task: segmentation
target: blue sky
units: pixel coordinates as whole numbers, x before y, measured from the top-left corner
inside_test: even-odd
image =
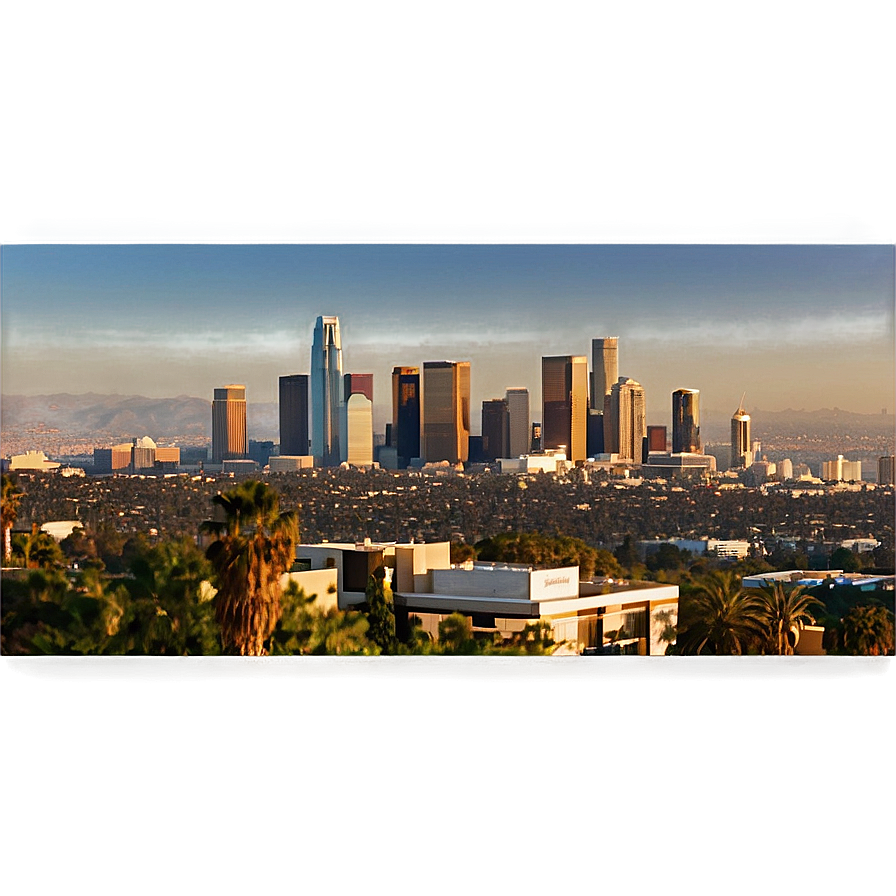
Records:
[[[11,125],[1,205],[3,392],[85,390],[205,395],[225,380],[245,380],[250,401],[275,401],[277,375],[306,370],[313,321],[322,312],[341,316],[348,369],[373,371],[379,420],[387,409],[389,367],[444,357],[471,360],[474,402],[501,394],[506,385],[527,385],[537,405],[541,353],[587,352],[594,335],[620,335],[620,370],[646,385],[649,416],[662,423],[675,387],[701,388],[704,408],[728,409],[746,391],[748,408],[848,406],[872,412],[894,407],[893,250],[857,245],[893,243],[896,184],[890,149],[888,32],[883,18],[814,17],[780,13],[772,30],[763,16],[683,14],[661,6],[649,14],[614,8],[548,22],[540,12],[476,14],[477,26],[439,14],[418,34],[421,15],[370,13],[326,23],[276,28],[239,19],[197,19],[199,46],[163,18],[138,16],[132,31],[152,37],[142,46],[110,39],[79,12],[47,32],[38,16],[16,32],[38,41],[38,56],[24,39],[0,58],[17,84],[5,109]],[[641,242],[626,246],[234,245],[266,242]],[[782,243],[728,248],[651,243]],[[155,65],[159,46],[169,47],[165,66]],[[197,69],[197,46],[212,57]]]

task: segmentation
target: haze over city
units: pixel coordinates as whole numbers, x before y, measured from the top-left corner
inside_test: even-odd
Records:
[[[249,401],[275,401],[278,375],[307,371],[312,325],[318,313],[340,315],[347,369],[374,372],[375,406],[386,409],[390,367],[446,357],[471,361],[473,407],[513,385],[526,385],[539,405],[541,355],[586,353],[593,336],[620,335],[620,373],[644,383],[650,415],[666,413],[672,389],[700,388],[704,408],[731,413],[744,389],[751,409],[840,407],[869,414],[894,407],[892,88],[893,9],[887,4],[617,3],[491,5],[321,4],[200,4],[7,4],[3,21],[3,388],[5,393],[102,392],[204,396],[226,382],[246,383]]]

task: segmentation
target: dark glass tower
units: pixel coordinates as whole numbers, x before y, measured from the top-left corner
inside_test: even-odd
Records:
[[[699,411],[699,390],[680,389],[673,392],[673,415],[672,448],[673,453],[703,453],[700,438]]]
[[[393,416],[391,436],[392,444],[396,449],[399,468],[406,467],[412,458],[420,457],[420,376],[418,367],[394,367],[392,373]]]
[[[309,454],[309,375],[290,375],[279,377],[279,407],[280,455],[304,456]]]

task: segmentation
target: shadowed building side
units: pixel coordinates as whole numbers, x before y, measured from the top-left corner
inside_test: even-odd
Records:
[[[407,467],[410,461],[421,456],[420,447],[421,420],[420,415],[420,373],[418,367],[394,367],[392,373],[392,407],[393,411],[391,441],[397,455],[397,463],[400,468]]]
[[[542,358],[542,389],[543,397],[542,442],[543,450],[563,449],[571,462],[587,460],[587,419],[588,389],[587,360],[586,356],[553,356]]]
[[[308,375],[291,375],[279,377],[279,410],[280,454],[286,456],[306,456],[309,450],[309,406],[308,402],[309,380]]]

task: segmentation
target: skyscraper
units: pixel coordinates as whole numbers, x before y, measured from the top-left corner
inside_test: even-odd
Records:
[[[508,452],[509,434],[509,423],[508,404],[506,399],[495,399],[482,402],[482,451],[484,459],[489,461],[510,456]]]
[[[392,446],[396,449],[399,467],[407,467],[411,459],[420,457],[420,434],[421,428],[420,409],[420,375],[418,367],[394,367],[392,373],[392,404],[393,412],[391,438]]]
[[[699,412],[699,390],[680,389],[673,392],[672,399],[673,410],[672,445],[672,453],[702,453],[702,447],[700,437]]]
[[[618,337],[592,338],[592,370],[590,386],[591,409],[602,413],[604,404],[604,396],[610,394],[612,388],[618,379]]]
[[[509,441],[506,457],[516,457],[529,453],[530,441],[530,406],[528,389],[520,387],[513,387],[506,390],[505,399],[507,403],[509,419]]]
[[[248,444],[246,414],[246,390],[244,385],[233,384],[215,389],[212,407],[212,462],[218,464],[225,460],[244,459],[248,457]]]
[[[568,459],[574,462],[587,459],[587,403],[588,395],[587,358],[583,356],[555,356],[542,358],[542,387],[543,401],[542,442],[544,450],[564,448]]]
[[[894,472],[896,472],[896,466],[894,466],[896,459],[893,454],[878,457],[878,485],[882,486],[889,485],[894,485]]]
[[[743,399],[731,419],[731,468],[745,468],[751,466],[753,458],[751,440],[751,416],[744,411]]]
[[[646,434],[646,401],[644,389],[638,382],[621,376],[614,385],[604,402],[606,427],[605,432],[609,439],[605,447],[606,453],[617,453],[620,458],[629,459],[636,463],[643,463]]]
[[[423,459],[428,462],[448,461],[452,463],[464,462],[468,459],[470,428],[470,362],[441,361],[424,363],[423,370],[422,437]]]
[[[345,461],[354,466],[370,466],[373,462],[373,427],[372,402],[365,393],[359,391],[351,394],[346,403],[346,422],[344,434],[345,452]]]
[[[344,402],[344,391],[341,342],[338,317],[332,316],[319,316],[315,324],[311,356],[312,451],[316,465],[337,466],[341,461],[341,436],[340,432]]]
[[[309,452],[309,414],[308,397],[309,379],[308,375],[289,375],[279,377],[279,409],[280,455],[289,456],[306,456]]]

